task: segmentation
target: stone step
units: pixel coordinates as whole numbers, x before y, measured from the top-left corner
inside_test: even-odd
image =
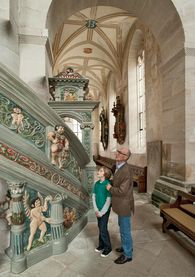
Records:
[[[152,202],[155,206],[160,207],[158,206],[162,203],[172,203],[176,200],[178,193],[179,190],[181,190],[185,192],[189,192],[191,188],[192,184],[190,185],[189,183],[180,181],[169,177],[164,176],[160,176],[160,177],[156,182],[154,186],[154,189],[151,196]]]
[[[171,184],[181,187],[185,188],[189,188],[190,189],[192,185],[192,183],[186,182],[179,180],[169,177],[165,176],[160,176],[160,177],[159,179],[169,183],[170,184]]]

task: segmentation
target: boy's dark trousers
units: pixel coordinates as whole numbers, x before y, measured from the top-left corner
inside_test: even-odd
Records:
[[[107,227],[108,227],[108,221],[110,213],[110,210],[109,210],[101,217],[97,217],[98,222],[99,234],[99,247],[104,250],[109,252],[110,251],[112,250],[111,245],[110,238]]]

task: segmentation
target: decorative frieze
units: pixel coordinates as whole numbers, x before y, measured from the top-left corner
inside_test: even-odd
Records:
[[[65,169],[72,173],[75,177],[79,179],[80,183],[81,181],[82,170],[79,166],[77,161],[70,151],[68,151],[67,158],[62,161],[62,169]]]
[[[0,95],[0,124],[1,124],[8,128],[12,131],[18,134],[32,143],[38,148],[42,150],[43,152],[45,149],[45,138],[46,130],[44,126],[27,112],[11,100],[1,94]]]
[[[88,199],[88,194],[81,188],[83,187],[76,187],[72,184],[71,184],[67,181],[59,174],[38,163],[30,158],[18,152],[6,145],[0,142],[0,155],[1,155],[8,159],[17,163],[35,173],[47,179],[55,184],[63,187],[67,190],[74,194],[81,199],[85,201]]]

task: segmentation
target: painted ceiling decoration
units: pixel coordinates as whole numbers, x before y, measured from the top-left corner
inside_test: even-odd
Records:
[[[99,6],[86,9],[76,13],[66,20],[56,35],[53,46],[53,54],[54,58],[53,71],[54,76],[58,74],[68,67],[72,67],[77,72],[86,78],[90,80],[89,85],[90,92],[94,92],[94,95],[101,95],[105,90],[109,73],[113,72],[117,74],[121,74],[121,70],[123,54],[129,31],[136,18],[129,15],[129,13],[120,9],[112,7]]]

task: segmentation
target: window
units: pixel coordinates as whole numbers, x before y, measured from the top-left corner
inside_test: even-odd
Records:
[[[144,55],[144,51],[142,51],[138,54],[137,63],[137,94],[138,100],[137,98],[138,108],[138,147],[141,148],[145,148],[146,144],[146,139],[145,120],[145,72]]]
[[[68,126],[75,134],[79,139],[82,143],[82,131],[80,127],[80,123],[76,120],[72,118],[66,117],[64,119],[65,122]]]

